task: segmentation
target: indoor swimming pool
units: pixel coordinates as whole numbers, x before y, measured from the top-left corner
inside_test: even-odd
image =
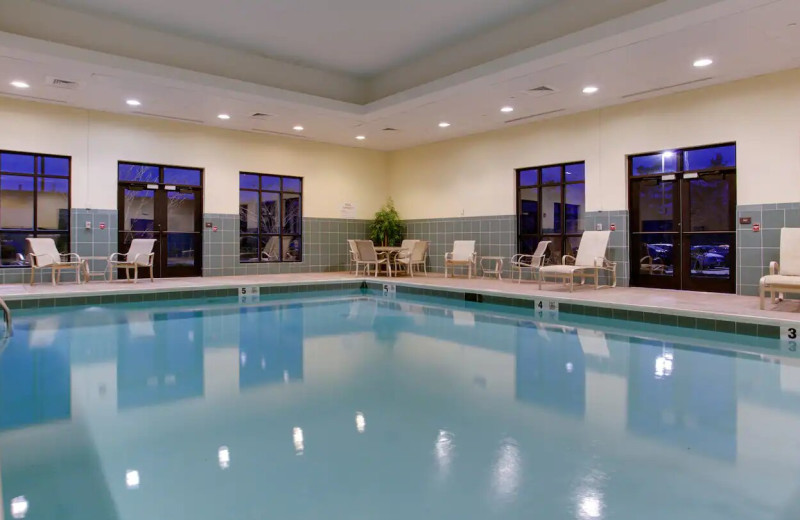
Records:
[[[795,520],[800,517],[800,360],[784,356],[778,341],[729,335],[697,335],[673,326],[630,331],[629,323],[597,317],[571,323],[564,315],[535,320],[530,310],[419,297],[390,297],[353,291],[279,299],[278,294],[244,306],[234,298],[74,307],[16,313],[14,334],[0,354],[0,491],[5,519],[90,520],[443,519]]]

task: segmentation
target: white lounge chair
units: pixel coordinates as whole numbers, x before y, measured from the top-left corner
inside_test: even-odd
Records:
[[[76,280],[79,284],[81,279],[82,261],[80,256],[75,253],[60,253],[57,249],[55,242],[52,238],[27,238],[26,240],[30,258],[31,268],[31,285],[34,285],[35,275],[35,271],[38,269],[52,268],[52,284],[55,285],[60,279],[60,272],[64,269],[75,269],[76,275]]]
[[[512,281],[514,276],[514,272],[518,270],[518,283],[521,283],[523,270],[531,270],[532,279],[535,279],[539,269],[543,266],[546,252],[552,241],[543,241],[538,242],[536,249],[532,255],[519,254],[515,255],[511,258],[511,265]]]
[[[599,279],[601,272],[607,272],[612,278],[611,287],[616,287],[616,263],[608,260],[605,256],[611,231],[585,231],[581,240],[577,256],[573,257],[568,255],[563,256],[561,265],[552,265],[541,267],[539,271],[539,288],[541,289],[545,276],[550,275],[568,285],[572,293],[576,276],[583,283],[586,278],[593,278],[595,288],[600,288]]]
[[[376,251],[372,242],[368,240],[357,240],[355,241],[358,253],[358,265],[365,265],[365,275],[369,275],[369,270],[370,266],[375,266],[375,277],[377,277],[379,269],[381,265],[386,265],[388,275],[391,276],[391,265],[387,255],[379,255]]]
[[[445,254],[445,277],[448,277],[448,267],[467,266],[468,270],[468,278],[471,278],[473,272],[476,272],[476,260],[477,254],[475,251],[475,240],[458,240],[454,242],[453,251]]]
[[[356,275],[358,275],[359,268],[358,255],[358,250],[356,245],[356,241],[352,239],[347,240],[349,251],[349,271],[351,271]]]
[[[149,268],[151,282],[154,281],[153,272],[153,266],[154,254],[153,250],[156,239],[133,239],[127,253],[113,253],[108,260],[108,274],[107,281],[110,282],[113,277],[113,269],[118,268],[125,269],[127,281],[130,281],[130,270],[133,269],[134,273],[133,283],[138,282],[138,271],[140,267]]]
[[[415,240],[411,250],[407,252],[402,251],[395,256],[395,261],[398,271],[403,265],[408,273],[412,278],[413,276],[415,266],[419,270],[420,266],[427,277],[427,273],[425,263],[429,243],[427,241]]]
[[[780,239],[780,263],[774,261],[770,263],[769,274],[761,278],[759,284],[760,309],[765,309],[765,294],[769,292],[772,303],[776,303],[783,299],[783,292],[800,293],[800,228],[782,228]]]

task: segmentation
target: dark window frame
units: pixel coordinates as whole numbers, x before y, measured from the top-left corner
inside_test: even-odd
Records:
[[[693,151],[731,146],[734,147],[735,157],[738,157],[738,149],[736,141],[708,145],[659,150],[649,152],[632,154],[628,155],[626,159],[628,178],[635,179],[660,178],[665,175],[672,175],[692,173],[704,174],[705,173],[730,172],[736,172],[738,164],[735,158],[734,162],[734,165],[728,166],[712,167],[703,169],[684,169],[684,153]],[[633,162],[635,158],[658,155],[667,152],[674,152],[676,159],[676,171],[654,173],[639,175],[634,175],[633,170]]]
[[[255,233],[243,231],[241,227],[241,218],[242,212],[241,201],[239,205],[240,210],[239,215],[240,222],[239,227],[239,262],[243,264],[249,264],[264,263],[268,264],[283,263],[299,263],[303,261],[303,212],[304,200],[303,187],[304,181],[302,177],[245,171],[239,171],[239,186],[240,202],[242,192],[256,193],[259,205],[258,228]],[[279,225],[277,233],[271,233],[262,230],[260,208],[263,193],[269,193],[278,195]],[[299,196],[299,217],[297,233],[284,232],[284,198],[287,194]],[[246,237],[255,238],[259,252],[255,259],[242,261],[241,240]],[[262,247],[271,237],[277,237],[279,242],[278,247],[279,252],[277,260],[266,260],[261,253]],[[285,259],[284,242],[284,237],[299,237],[300,245],[298,255],[295,259]],[[262,188],[262,177],[274,177],[280,179],[280,186],[278,190]],[[250,175],[258,177],[258,188],[246,188],[241,185],[241,175]],[[284,185],[284,179],[291,179],[299,182],[299,191],[286,189]],[[262,242],[262,238],[267,239]]]
[[[56,235],[66,237],[66,250],[60,252],[65,253],[71,253],[71,219],[72,157],[64,155],[29,152],[1,149],[0,154],[0,179],[5,176],[26,177],[32,179],[33,189],[33,219],[31,228],[4,228],[0,221],[0,235],[7,233],[27,233],[29,238],[44,237]],[[38,224],[40,181],[46,179],[67,180],[67,188],[66,225],[66,230],[54,230],[40,229]],[[2,163],[3,154],[14,154],[34,157],[34,173],[19,173],[5,170]],[[68,164],[66,176],[62,175],[48,175],[45,171],[45,158],[66,159]],[[29,257],[25,251],[23,264],[4,264],[0,260],[0,268],[25,268],[30,267]]]
[[[517,252],[523,253],[523,241],[532,239],[537,243],[542,240],[558,241],[559,250],[562,255],[573,253],[567,250],[568,241],[572,238],[580,238],[583,233],[583,229],[573,232],[566,232],[566,195],[568,186],[582,184],[584,188],[584,207],[585,205],[586,161],[581,160],[519,168],[515,169],[517,206],[516,210],[517,240]],[[549,187],[560,187],[560,233],[544,233],[542,229],[542,190]],[[522,233],[520,222],[522,214],[522,190],[537,189],[537,218],[538,226],[537,233]],[[583,179],[576,181],[567,181],[566,166],[582,164],[584,172]],[[546,169],[560,167],[560,180],[555,182],[542,183],[542,171]],[[536,184],[530,185],[521,185],[522,171],[538,170]],[[547,259],[551,263],[561,263],[561,258],[552,258]]]

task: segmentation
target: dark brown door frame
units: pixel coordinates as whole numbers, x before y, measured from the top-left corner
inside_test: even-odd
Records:
[[[730,168],[693,172],[665,173],[635,177],[630,176],[633,156],[628,156],[629,183],[628,190],[630,215],[629,248],[631,282],[632,286],[698,291],[729,293],[736,293],[736,168]],[[728,230],[718,231],[693,231],[683,227],[689,226],[691,209],[689,201],[689,191],[692,180],[719,175],[727,182],[729,193]],[[673,230],[668,232],[645,232],[638,230],[640,212],[638,187],[645,182],[673,182]],[[731,236],[729,254],[731,269],[730,276],[726,279],[716,279],[708,277],[692,277],[691,237],[704,234],[722,234]],[[639,266],[641,261],[638,237],[645,234],[673,235],[676,252],[673,276],[641,274]],[[679,154],[679,166],[678,170],[682,170],[682,154]]]
[[[132,189],[150,190],[154,192],[154,209],[152,237],[156,239],[154,250],[154,276],[159,278],[166,277],[189,277],[202,275],[202,234],[203,192],[202,185],[197,187],[177,187],[173,190],[167,190],[164,183],[153,183],[131,182],[122,181],[118,183],[118,249],[124,249],[125,235],[133,232],[124,230],[125,189]],[[168,266],[167,238],[169,231],[167,227],[167,216],[168,195],[169,191],[184,192],[191,192],[195,194],[195,213],[194,220],[195,234],[194,265],[190,266]],[[140,269],[139,277],[149,276],[149,272]],[[126,273],[122,271],[117,274],[124,277]],[[157,189],[147,187],[158,184]]]

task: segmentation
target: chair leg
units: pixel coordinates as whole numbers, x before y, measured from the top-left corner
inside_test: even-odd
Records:
[[[32,286],[34,285],[35,277],[35,269],[32,265],[31,267],[31,272],[30,285]]]
[[[149,267],[149,268],[151,283],[154,282],[153,268],[153,264],[151,263]]]
[[[569,282],[570,292],[573,292],[574,288],[574,274],[572,273],[570,273],[570,280]]]
[[[138,283],[138,267],[135,267],[134,270],[134,283]]]
[[[765,308],[765,287],[763,282],[759,282],[759,296],[760,300],[759,303],[760,310],[764,310]],[[773,295],[772,291],[770,291],[770,295],[772,296]]]

